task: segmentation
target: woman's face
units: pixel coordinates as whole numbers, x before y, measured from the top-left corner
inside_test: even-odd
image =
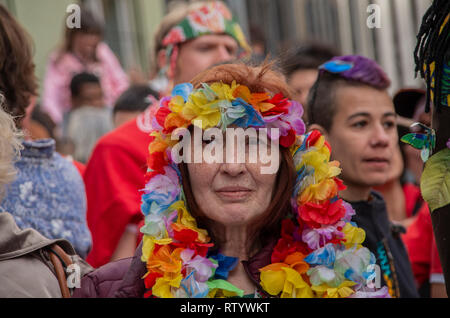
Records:
[[[95,60],[96,50],[98,45],[101,41],[101,37],[96,34],[92,34],[77,32],[73,37],[72,47],[73,53],[85,61],[91,61]]]
[[[192,191],[195,199],[199,207],[207,218],[218,224],[225,226],[246,226],[250,224],[265,212],[271,202],[276,180],[277,172],[270,174],[262,174],[260,169],[268,164],[263,165],[258,157],[257,163],[204,163],[193,163],[187,164]]]

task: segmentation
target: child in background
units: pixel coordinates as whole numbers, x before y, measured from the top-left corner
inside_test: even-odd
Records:
[[[75,147],[73,156],[75,160],[86,163],[98,139],[113,129],[111,110],[105,106],[103,93],[99,78],[92,74],[86,72],[75,75],[72,79],[70,86],[73,109],[67,116],[67,125],[65,131],[65,136],[73,142]]]
[[[148,107],[157,103],[158,93],[151,88],[147,85],[133,85],[128,89],[119,97],[114,106],[113,111],[113,117],[114,127],[116,128],[129,121],[137,117],[141,113],[147,109]]]

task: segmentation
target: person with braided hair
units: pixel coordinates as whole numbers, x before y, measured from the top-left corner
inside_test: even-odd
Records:
[[[416,65],[416,70],[427,83],[427,95],[426,112],[432,111],[432,128],[426,128],[426,133],[421,136],[422,140],[428,141],[421,145],[424,153],[430,153],[431,157],[427,158],[424,171],[421,178],[421,191],[424,199],[430,207],[432,223],[446,284],[447,293],[450,293],[450,232],[448,228],[450,221],[450,132],[450,13],[450,2],[446,0],[434,0],[424,16],[417,38],[417,45],[414,53]]]

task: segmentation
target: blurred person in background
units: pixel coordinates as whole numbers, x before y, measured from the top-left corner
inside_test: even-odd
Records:
[[[70,94],[70,83],[73,76],[82,72],[89,72],[95,74],[100,80],[102,89],[104,93],[104,102],[108,107],[112,107],[117,98],[128,86],[128,78],[114,54],[105,42],[103,42],[103,25],[95,18],[93,14],[86,9],[82,8],[80,20],[81,24],[81,28],[70,28],[64,26],[65,34],[63,42],[61,47],[51,54],[48,63],[43,86],[42,106],[43,110],[47,112],[58,126],[62,125],[64,116],[67,113],[71,110],[72,106]]]
[[[296,48],[288,49],[284,56],[282,57],[281,66],[289,84],[294,92],[294,99],[306,107],[307,99],[310,90],[317,78],[319,66],[336,56],[340,55],[337,49],[317,42],[312,42],[310,43],[303,44]],[[307,114],[306,110],[302,118],[307,122]]]
[[[140,191],[145,187],[147,148],[152,139],[149,134],[152,129],[155,107],[150,106],[144,113],[101,138],[96,146],[88,163],[84,178],[87,190],[88,204],[87,221],[93,237],[93,248],[88,257],[88,262],[95,268],[114,260],[132,256],[141,238],[139,231],[140,224],[143,225],[143,215],[140,208]],[[208,1],[180,5],[164,17],[155,35],[154,57],[160,74],[165,74],[170,81],[171,85],[189,81],[197,74],[216,64],[236,59],[243,53],[250,53],[250,49],[239,25],[234,19],[228,8],[221,1]],[[170,88],[165,86],[164,91]]]
[[[89,265],[78,256],[69,242],[63,239],[48,239],[34,229],[19,229],[12,215],[0,208],[0,275],[1,279],[0,290],[0,298],[50,298],[70,297],[73,290],[69,290],[65,275],[55,275],[56,269],[63,270],[62,264],[58,265],[53,256],[60,257],[66,264],[75,263],[79,266],[81,276],[92,270]],[[13,163],[20,157],[21,141],[21,133],[17,128],[12,117],[3,110],[0,102],[0,202],[5,194],[7,185],[15,178],[17,171]]]
[[[151,88],[147,85],[132,85],[118,98],[114,106],[113,111],[113,120],[115,128],[119,127],[135,118],[144,111],[152,104],[157,103],[158,93]]]
[[[267,52],[266,45],[266,41],[263,30],[262,30],[261,26],[255,25],[251,25],[249,29],[251,42],[252,53],[251,60],[252,64],[258,65],[262,63],[266,58]]]
[[[83,72],[74,76],[71,81],[70,86],[72,105],[72,109],[68,114],[66,137],[73,141],[74,145],[74,159],[83,163],[87,162],[96,143],[101,137],[113,129],[112,113],[111,109],[105,106],[103,91],[98,77],[90,73]]]
[[[418,89],[403,89],[396,94],[393,99],[395,110],[398,116],[397,118],[398,142],[395,148],[394,159],[390,171],[390,175],[386,184],[376,187],[376,190],[382,193],[386,203],[389,216],[391,220],[402,225],[406,230],[414,219],[414,218],[425,203],[421,196],[419,184],[421,175],[423,168],[423,163],[420,156],[420,151],[400,141],[402,137],[410,132],[410,127],[415,121],[430,126],[430,116],[424,112],[425,98],[425,91]]]
[[[74,165],[55,152],[55,141],[51,139],[32,140],[28,139],[22,140],[21,158],[15,164],[18,173],[15,181],[10,184],[4,197],[0,204],[0,208],[12,214],[18,226],[23,229],[30,227],[38,231],[50,239],[64,238],[71,242],[80,256],[86,257],[91,245],[91,237],[86,222],[86,201],[85,188],[81,177]],[[14,118],[17,127],[26,130],[36,98],[37,83],[34,73],[35,67],[32,57],[32,41],[28,34],[1,3],[0,6],[0,91],[5,97],[1,107]]]
[[[48,114],[42,111],[41,106],[37,104],[32,111],[28,126],[28,133],[30,138],[35,140],[42,139],[50,139],[48,138],[55,139],[55,133],[56,125]]]

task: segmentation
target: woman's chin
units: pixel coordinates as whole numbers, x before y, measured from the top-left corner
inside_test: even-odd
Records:
[[[257,211],[250,205],[246,204],[234,203],[229,204],[224,204],[214,212],[214,214],[218,216],[215,218],[211,215],[210,217],[220,223],[226,226],[229,225],[244,225],[249,223],[253,221],[257,216],[262,214],[264,211],[258,209]]]

